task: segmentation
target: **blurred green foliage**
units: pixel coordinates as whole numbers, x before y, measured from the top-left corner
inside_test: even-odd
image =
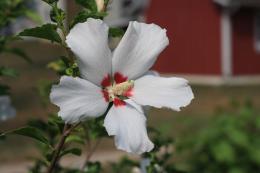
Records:
[[[16,20],[22,18],[22,17],[31,19],[32,20],[38,22],[40,22],[40,18],[35,12],[28,8],[28,4],[31,0],[1,0],[0,3],[0,33],[1,33],[6,29],[12,25]],[[0,37],[0,54],[12,54],[23,59],[31,64],[31,60],[23,50],[15,47],[9,46],[15,41],[20,40],[22,39],[18,36],[12,35],[7,35],[1,34]],[[18,76],[18,72],[16,69],[1,65],[0,66],[0,77],[13,77],[13,78]],[[9,86],[6,85],[1,83],[0,86],[0,95],[5,95],[10,94],[9,91]]]
[[[198,173],[256,173],[260,172],[260,139],[258,138],[260,131],[260,120],[259,115],[249,103],[242,107],[235,105],[231,110],[219,112],[210,126],[197,135],[193,135],[189,140],[182,142],[179,148],[189,153],[188,161],[189,169],[181,170],[177,167],[174,161],[175,151],[175,144],[173,140],[155,129],[151,128],[147,129],[155,145],[154,150],[141,156],[139,160],[132,159],[125,157],[119,162],[115,163],[111,163],[111,172],[116,173],[132,173],[135,168],[144,173],[181,173],[185,172]],[[51,23],[23,30],[17,37],[9,36],[0,36],[0,52],[11,52],[29,61],[28,57],[21,50],[7,47],[9,43],[20,38],[20,36],[44,39],[61,46],[67,53],[48,63],[48,68],[53,70],[58,75],[79,76],[79,70],[74,56],[70,51],[65,42],[65,37],[73,26],[80,22],[84,22],[89,18],[95,18],[102,19],[108,14],[104,11],[98,11],[94,0],[74,0],[83,8],[78,12],[68,27],[65,23],[67,15],[65,11],[58,6],[58,0],[42,0],[51,7],[50,14]],[[103,125],[104,115],[98,118],[89,120],[74,128],[64,141],[64,145],[58,158],[58,162],[54,169],[54,173],[100,173],[106,171],[100,162],[93,162],[89,160],[102,138],[108,137]],[[56,114],[50,114],[47,120],[35,119],[30,121],[27,126],[0,134],[0,138],[4,138],[9,135],[22,135],[34,139],[38,150],[41,156],[33,159],[35,164],[28,171],[28,173],[40,173],[45,172],[50,165],[55,155],[57,144],[62,137],[65,124]],[[0,28],[8,25],[15,19],[20,16],[28,16],[34,19],[37,19],[27,7],[28,0],[0,0]],[[85,155],[85,163],[82,168],[71,168],[60,165],[59,160],[70,154],[78,156]],[[51,87],[54,81],[40,81],[38,87],[39,92],[46,106],[49,102],[49,96]],[[17,72],[13,68],[0,67],[0,76],[17,77]],[[109,37],[121,37],[125,32],[119,28],[109,28]],[[8,86],[0,85],[0,93],[4,92],[8,92]],[[107,0],[106,0],[105,6],[109,5]],[[15,14],[8,14],[14,10]],[[88,152],[84,152],[86,148]]]
[[[150,135],[155,145],[154,150],[141,156],[140,160],[135,160],[125,157],[119,162],[115,163],[111,163],[111,172],[118,173],[131,173],[134,169],[138,169],[144,173],[180,173],[184,172],[197,173],[260,173],[260,116],[258,111],[249,103],[242,105],[234,103],[231,109],[219,111],[213,120],[206,129],[179,143],[178,150],[188,152],[187,162],[183,160],[188,166],[185,171],[181,170],[174,164],[175,148],[174,141],[170,138],[165,136],[155,129],[149,128]],[[49,63],[47,66],[60,76],[64,75],[73,76],[79,76],[79,70],[74,56],[70,51],[65,42],[66,35],[73,26],[81,22],[85,22],[89,17],[102,19],[108,14],[104,11],[98,11],[94,0],[75,0],[75,2],[82,6],[82,10],[76,15],[68,27],[65,24],[67,14],[58,5],[58,0],[42,0],[50,6],[50,18],[53,22],[44,25],[24,30],[17,36],[0,36],[0,53],[12,53],[30,62],[30,60],[22,50],[15,48],[10,48],[9,44],[17,40],[21,40],[20,36],[24,36],[45,39],[62,47],[67,51],[67,55],[62,55],[57,59]],[[100,162],[91,162],[89,159],[97,147],[102,138],[108,137],[103,125],[104,115],[96,119],[89,120],[74,128],[64,142],[65,144],[60,153],[58,160],[69,154],[78,156],[84,154],[86,158],[82,169],[71,168],[60,166],[59,161],[54,170],[55,173],[100,173],[105,171]],[[6,132],[0,134],[0,138],[3,139],[9,135],[22,135],[34,139],[37,143],[37,147],[41,156],[33,159],[35,164],[28,171],[28,173],[38,173],[45,172],[49,166],[55,154],[57,144],[63,134],[64,122],[55,114],[50,114],[47,120],[35,119],[30,121],[27,126]],[[0,29],[6,27],[19,17],[26,16],[34,20],[39,18],[32,11],[27,8],[28,0],[0,0]],[[48,105],[51,85],[56,82],[50,81],[39,81],[38,90],[45,104]],[[0,66],[0,76],[15,77],[18,75],[17,70],[7,67]],[[109,28],[109,36],[114,37],[121,37],[125,32],[118,28]],[[4,94],[8,93],[8,86],[2,84],[0,87],[0,94]],[[109,1],[105,1],[106,7]],[[86,147],[88,152],[84,153]]]
[[[29,8],[28,7],[28,2],[29,4],[31,0],[1,0],[0,3],[0,28],[7,26],[16,20],[17,18],[24,17],[30,18],[32,20],[38,23],[41,22],[41,18],[37,15],[37,13]]]
[[[111,163],[111,172],[116,173],[133,173],[134,171],[135,170],[142,173],[184,173],[184,171],[179,169],[174,162],[175,148],[174,142],[172,138],[164,135],[164,134],[156,129],[149,127],[148,130],[150,132],[149,135],[154,143],[155,147],[152,151],[148,153],[144,153],[139,160],[133,159],[131,159],[127,157],[123,157],[119,162],[115,163]]]
[[[260,171],[260,116],[259,110],[255,109],[249,101],[243,105],[233,104],[229,110],[225,110],[219,111],[208,127],[203,130],[196,135],[194,134],[186,140],[179,143],[179,149],[184,152],[188,153],[188,165],[191,173],[259,173]]]

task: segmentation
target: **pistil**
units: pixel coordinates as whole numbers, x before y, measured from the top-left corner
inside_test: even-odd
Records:
[[[116,100],[114,99],[123,99],[121,98],[126,97],[130,95],[131,94],[129,94],[132,89],[134,85],[134,81],[130,80],[131,81],[126,81],[118,84],[114,83],[110,86],[106,87],[104,91],[106,91],[108,94],[109,100],[108,98],[109,102]]]

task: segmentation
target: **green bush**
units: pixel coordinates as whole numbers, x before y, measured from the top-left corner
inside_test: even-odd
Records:
[[[249,103],[240,107],[234,104],[231,110],[221,111],[215,116],[209,126],[196,135],[194,135],[180,145],[182,147],[180,151],[189,150],[188,158],[189,172],[196,173],[260,173],[260,137],[259,139],[260,131],[260,113]]]

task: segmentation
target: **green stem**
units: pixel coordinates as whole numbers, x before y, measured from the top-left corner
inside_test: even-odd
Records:
[[[70,133],[70,125],[66,124],[65,125],[63,131],[62,137],[61,138],[58,144],[55,148],[53,155],[53,158],[49,167],[46,173],[52,173],[55,168],[56,165],[61,151],[63,148],[65,141],[67,137]]]
[[[54,153],[53,151],[53,156],[50,166],[48,168],[46,173],[52,173],[54,170],[60,157],[60,154],[63,148],[67,137],[69,136],[73,129],[77,127],[80,123],[77,124],[73,126],[69,125],[70,124],[65,124],[61,138],[59,142],[55,148]]]

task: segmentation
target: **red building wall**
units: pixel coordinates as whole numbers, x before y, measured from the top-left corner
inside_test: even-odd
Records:
[[[160,57],[155,67],[155,69],[161,72],[168,73],[197,74],[211,74],[217,75],[221,74],[220,41],[220,11],[216,5],[210,0],[200,0],[199,2],[196,0],[151,0],[151,3],[147,13],[148,22],[158,24],[167,29],[167,34],[170,39],[170,44]]]
[[[244,75],[259,74],[260,72],[260,54],[255,51],[254,44],[254,11],[251,9],[242,9],[238,12],[232,17],[233,24],[233,74],[236,75]]]

